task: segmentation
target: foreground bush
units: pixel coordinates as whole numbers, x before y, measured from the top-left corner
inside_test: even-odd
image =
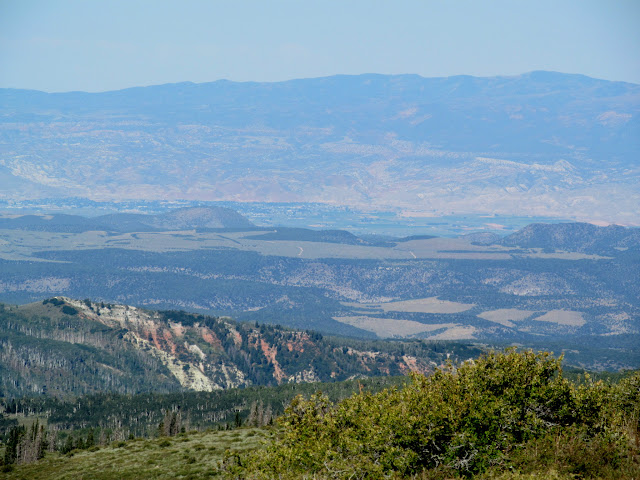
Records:
[[[577,475],[587,477],[627,478],[630,472],[640,472],[636,458],[638,446],[639,376],[635,375],[615,387],[586,381],[578,386],[563,378],[560,361],[547,353],[512,352],[491,353],[473,362],[439,371],[429,377],[414,374],[411,384],[399,390],[393,389],[374,394],[358,394],[334,406],[320,393],[307,400],[297,396],[281,419],[282,432],[279,440],[257,455],[226,462],[226,473],[230,476],[257,478],[315,477],[320,478],[370,478],[419,476],[426,478],[484,475],[493,476],[516,470],[521,472],[550,471],[555,475]]]

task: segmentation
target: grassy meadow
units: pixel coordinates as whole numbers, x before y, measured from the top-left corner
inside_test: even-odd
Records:
[[[250,428],[241,428],[233,430],[215,431],[183,434],[173,437],[162,437],[151,439],[137,439],[115,442],[108,446],[102,447],[95,446],[88,450],[74,450],[67,454],[49,453],[42,459],[35,463],[5,467],[0,470],[0,478],[11,480],[47,480],[51,479],[64,480],[138,480],[203,479],[217,476],[220,472],[220,466],[225,455],[243,454],[261,448],[272,432],[266,429]]]

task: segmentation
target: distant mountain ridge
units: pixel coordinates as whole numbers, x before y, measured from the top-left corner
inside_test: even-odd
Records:
[[[442,215],[454,212],[533,215],[640,225],[637,155],[640,150],[640,86],[553,72],[533,72],[513,77],[474,77],[424,78],[417,75],[346,75],[271,83],[217,81],[200,84],[185,83],[143,87],[103,93],[48,93],[9,89],[0,89],[0,199],[73,196],[96,199],[165,199],[327,203],[381,209],[395,208],[423,214]]]
[[[495,242],[500,245],[530,248],[554,249],[584,253],[605,253],[615,249],[640,248],[640,228],[627,228],[616,225],[603,227],[585,223],[563,223],[561,224],[532,224]]]
[[[56,214],[46,215],[10,215],[0,219],[0,229],[17,229],[42,231],[79,232],[94,230],[103,230],[119,232],[139,232],[159,230],[189,230],[201,228],[223,229],[234,228],[250,228],[255,226],[252,222],[233,210],[225,207],[188,207],[175,209],[165,213],[157,215],[122,213],[111,214],[89,218],[77,215]]]

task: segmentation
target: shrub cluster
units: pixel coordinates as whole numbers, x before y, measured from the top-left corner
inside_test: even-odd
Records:
[[[451,366],[429,377],[414,375],[410,384],[400,389],[388,389],[376,394],[358,394],[334,405],[319,393],[308,400],[296,397],[280,420],[281,428],[280,438],[264,451],[225,463],[226,474],[232,477],[255,478],[397,478],[418,476],[429,478],[486,475],[493,476],[514,471],[525,472],[555,471],[563,475],[604,478],[625,478],[640,473],[637,460],[639,435],[640,375],[635,375],[614,386],[588,380],[573,384],[562,376],[561,360],[547,353],[519,352],[512,350],[502,353],[491,353],[457,367]]]

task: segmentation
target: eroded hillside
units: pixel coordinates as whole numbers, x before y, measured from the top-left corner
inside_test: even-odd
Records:
[[[473,356],[477,350],[461,345],[427,344],[423,342],[352,342],[351,347],[337,339],[326,339],[317,333],[284,329],[278,326],[238,323],[228,318],[213,317],[174,311],[149,311],[125,305],[115,305],[57,297],[18,308],[3,306],[0,339],[0,368],[3,372],[0,390],[6,395],[50,392],[59,395],[105,391],[132,393],[143,391],[170,391],[183,390],[208,391],[242,386],[341,380],[363,376],[396,375],[413,371],[427,373],[453,355]]]

